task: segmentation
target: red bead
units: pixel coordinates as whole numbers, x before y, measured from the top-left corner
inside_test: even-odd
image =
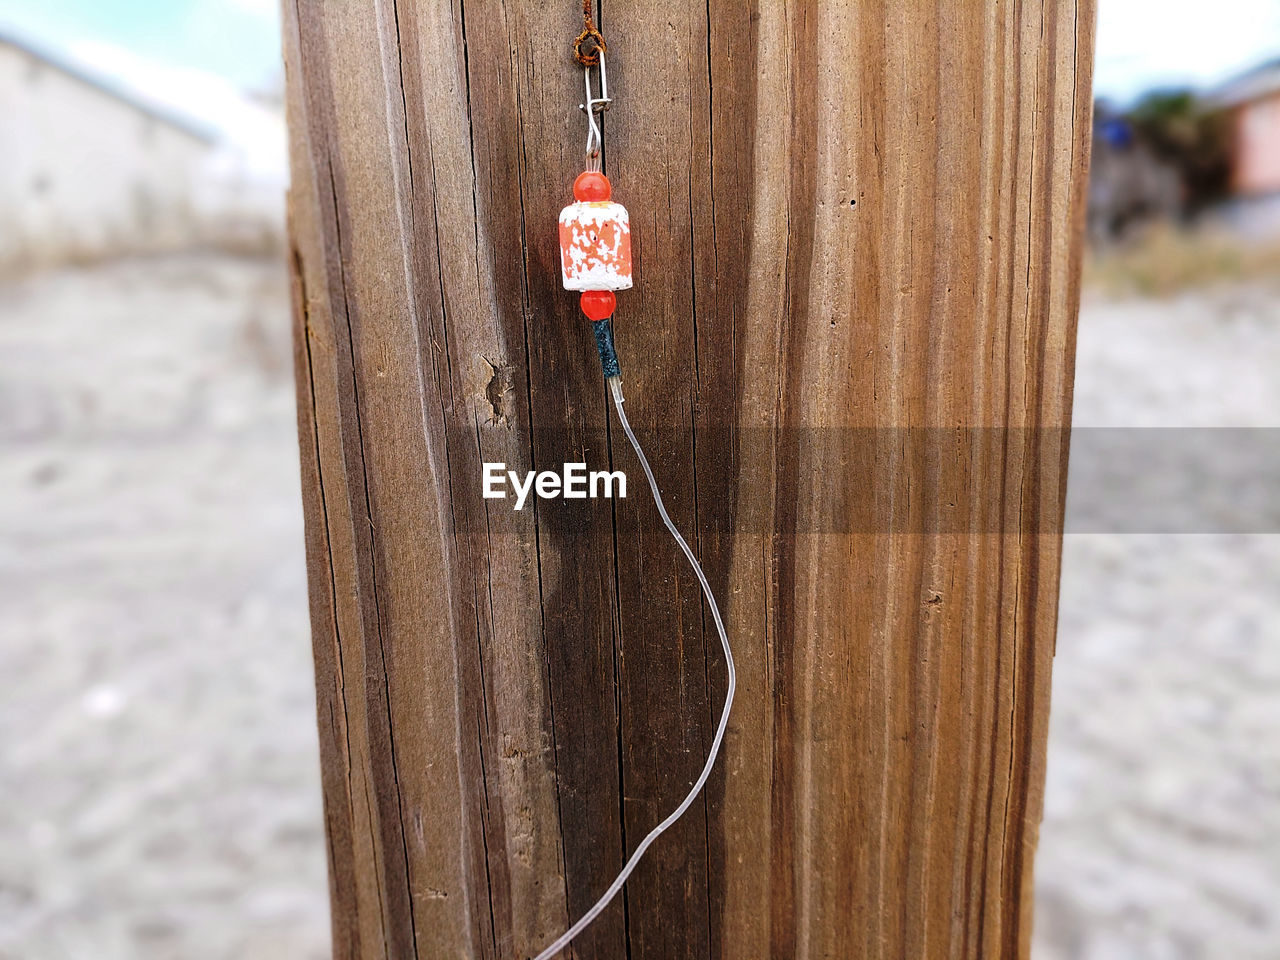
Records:
[[[604,290],[592,290],[582,292],[580,299],[581,310],[591,321],[597,321],[609,318],[614,312],[616,304],[616,296],[612,291]]]
[[[611,186],[608,179],[601,172],[587,171],[579,175],[575,180],[573,186],[573,192],[575,199],[581,202],[609,200],[611,195]]]

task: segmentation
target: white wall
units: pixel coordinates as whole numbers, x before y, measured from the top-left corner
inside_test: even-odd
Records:
[[[212,149],[210,144],[99,89],[7,43],[0,41],[0,208],[0,262],[36,262],[170,248],[189,242],[195,231],[192,195]]]

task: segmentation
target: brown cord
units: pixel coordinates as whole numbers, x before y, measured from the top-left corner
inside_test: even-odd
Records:
[[[594,22],[592,7],[593,0],[583,0],[582,8],[583,18],[583,30],[573,41],[573,55],[575,60],[580,66],[589,67],[598,65],[600,53],[607,52],[606,42]],[[583,46],[587,43],[591,44],[584,51]]]

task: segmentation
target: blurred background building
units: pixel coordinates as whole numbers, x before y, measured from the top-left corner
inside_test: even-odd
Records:
[[[1206,92],[1185,88],[1151,91],[1123,110],[1104,100],[1096,104],[1089,202],[1090,238],[1096,244],[1123,237],[1133,228],[1161,221],[1190,226],[1223,219],[1231,227],[1261,236],[1280,234],[1280,61],[1272,61],[1249,70]]]
[[[205,248],[255,254],[278,252],[282,239],[282,199],[286,184],[282,96],[257,94],[230,105],[238,123],[226,130],[227,103],[217,118],[203,116],[200,101],[179,106],[156,99],[153,94],[11,29],[0,31],[0,108],[6,121],[0,128],[0,268],[20,269],[133,255]]]
[[[0,168],[0,212],[4,260],[44,262],[159,250],[186,242],[196,229],[196,194],[210,167],[216,141],[214,134],[193,120],[159,108],[22,39],[0,34],[0,108],[5,118],[0,144],[6,160]]]
[[[1280,232],[1280,59],[1273,59],[1234,78],[1217,91],[1212,101],[1215,107],[1227,112],[1230,137],[1228,152],[1230,160],[1229,186],[1236,203],[1235,214],[1238,226],[1249,231]]]
[[[1229,82],[1215,99],[1218,106],[1230,111],[1233,140],[1231,186],[1237,193],[1248,196],[1259,196],[1280,192],[1280,60],[1274,60],[1253,69]]]

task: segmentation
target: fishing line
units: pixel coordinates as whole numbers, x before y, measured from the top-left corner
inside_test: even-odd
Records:
[[[671,519],[664,505],[655,476],[626,416],[620,377],[609,377],[608,381],[618,418],[646,476],[657,509],[666,527],[687,558],[696,575],[713,618],[724,654],[728,680],[725,702],[706,762],[693,786],[678,807],[644,837],[610,886],[589,910],[560,937],[537,956],[534,960],[550,960],[594,920],[616,896],[651,844],[686,812],[698,797],[713,769],[725,734],[736,687],[736,670],[722,617],[703,569],[696,556]]]
[[[590,0],[583,0],[584,31],[573,41],[574,56],[585,72],[586,100],[580,107],[588,116],[588,128],[585,171],[574,182],[575,202],[564,209],[559,218],[562,276],[565,289],[581,291],[580,305],[592,322],[597,348],[619,422],[642,467],[660,517],[692,567],[713,618],[725,658],[727,677],[726,698],[709,752],[700,774],[680,804],[642,839],[608,888],[584,915],[533,960],[551,960],[600,915],[615,898],[649,847],[692,806],[707,782],[719,754],[726,731],[736,687],[736,670],[721,614],[701,564],[667,512],[655,476],[627,417],[611,320],[616,304],[615,291],[632,287],[629,216],[625,208],[611,200],[611,184],[600,171],[600,154],[603,138],[599,118],[612,102],[608,94],[604,41],[590,16]],[[599,97],[592,92],[591,69],[599,68]]]

